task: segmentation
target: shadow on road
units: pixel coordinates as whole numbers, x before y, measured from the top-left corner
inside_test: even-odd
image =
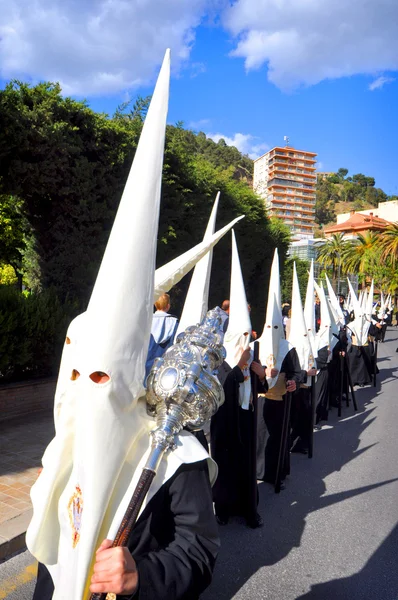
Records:
[[[313,586],[309,592],[297,598],[297,600],[351,600],[355,598],[366,600],[396,600],[398,592],[398,570],[396,566],[396,550],[398,546],[398,524],[361,570],[350,577],[335,580]]]

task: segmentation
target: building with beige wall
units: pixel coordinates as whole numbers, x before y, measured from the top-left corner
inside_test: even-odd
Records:
[[[313,237],[315,222],[316,178],[316,153],[300,150],[287,146],[285,147],[276,147],[254,161],[253,189],[259,196],[263,198],[270,215],[282,219],[289,228],[296,239]]]
[[[398,199],[397,200],[384,202],[378,204],[377,208],[367,209],[369,210],[356,211],[357,214],[366,215],[368,216],[373,215],[389,222],[398,222]],[[352,213],[345,213],[343,214],[337,215],[337,224],[341,224],[349,219]]]

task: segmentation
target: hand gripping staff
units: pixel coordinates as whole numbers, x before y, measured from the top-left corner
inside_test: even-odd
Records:
[[[218,368],[225,359],[225,350],[223,344],[222,320],[218,306],[215,310],[210,310],[199,325],[189,327],[179,335],[175,344],[160,358],[156,359],[147,380],[147,411],[156,418],[156,428],[151,432],[152,440],[151,451],[113,543],[113,547],[126,545],[130,533],[136,522],[143,502],[154,478],[164,452],[173,450],[176,446],[175,438],[184,427],[190,430],[201,429],[224,402],[224,391],[216,375]],[[103,600],[113,598],[114,594],[96,593],[90,595],[90,600]]]

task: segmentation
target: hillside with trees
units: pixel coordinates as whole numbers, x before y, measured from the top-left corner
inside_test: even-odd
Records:
[[[316,209],[315,216],[317,225],[321,227],[336,221],[336,215],[352,211],[357,211],[369,209],[377,207],[379,203],[395,199],[397,197],[388,196],[382,189],[375,187],[375,178],[361,174],[348,175],[349,171],[345,168],[340,168],[337,172],[326,177],[322,176],[318,176],[316,195]]]

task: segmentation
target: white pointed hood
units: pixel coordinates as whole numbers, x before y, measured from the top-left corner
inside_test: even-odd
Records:
[[[310,341],[314,356],[315,359],[317,355],[317,350],[315,342],[316,331],[315,312],[315,302],[314,293],[315,289],[314,282],[314,262],[315,261],[311,260],[311,265],[308,278],[305,302],[304,311],[304,317],[307,328],[308,337]]]
[[[362,346],[366,344],[368,339],[368,335],[370,323],[366,318],[366,308],[362,305],[357,297],[355,292],[349,279],[348,278],[348,283],[355,317],[354,321],[349,323],[348,327],[356,337],[353,340],[353,344],[358,346]]]
[[[208,240],[204,240],[192,248],[156,270],[155,277],[154,302],[163,294],[169,291],[175,285],[196,265],[198,261],[206,255],[231,228],[245,216],[243,215],[236,218],[227,225],[212,235]]]
[[[371,284],[369,291],[365,312],[366,312],[366,317],[368,320],[372,320],[373,306],[374,287],[374,283],[373,278]]]
[[[378,316],[380,319],[384,319],[385,309],[385,300],[383,292],[381,290],[380,297],[380,307],[379,311]]]
[[[208,309],[208,302],[213,253],[211,249],[196,265],[191,280],[176,335],[183,331],[188,327],[201,322]],[[214,233],[220,194],[220,192],[218,192],[210,217],[203,240],[204,242],[208,241]]]
[[[170,55],[167,51],[133,162],[87,310],[79,326],[78,341],[70,365],[74,369],[64,391],[66,398],[61,406],[56,435],[43,456],[43,471],[31,491],[34,513],[26,537],[28,549],[42,563],[55,566],[53,600],[87,600],[95,550],[106,537],[113,539],[150,450],[149,432],[155,424],[146,412],[143,384],[152,317],[156,247],[170,71]],[[190,462],[205,457],[193,437],[180,435],[178,449],[164,458],[146,501],[150,499],[162,483],[172,475],[182,462]],[[106,383],[97,383],[100,371],[110,377]]]
[[[305,321],[298,280],[295,261],[293,267],[293,280],[292,295],[291,318],[290,332],[288,340],[295,349],[299,358],[301,369],[307,371],[315,366],[315,362],[307,326]]]
[[[280,370],[284,359],[291,347],[285,338],[283,326],[281,300],[278,250],[276,248],[274,254],[269,283],[269,289],[266,313],[266,318],[262,334],[259,340],[259,351],[260,361],[262,365]],[[270,390],[276,383],[279,375],[273,378],[267,378],[268,386]]]
[[[333,315],[336,323],[340,327],[344,327],[345,321],[343,313],[340,304],[329,279],[326,273],[325,276],[326,282],[327,284],[328,294],[330,301],[331,306]]]
[[[226,352],[226,361],[231,368],[235,367],[239,361],[243,350],[249,347],[252,328],[251,323],[245,289],[234,231],[232,231],[232,254],[231,273],[230,296],[230,306],[228,327],[224,337],[224,345]],[[249,368],[251,360],[243,372],[245,380],[239,387],[239,398],[241,407],[245,409],[249,409],[251,390],[250,372]]]
[[[330,306],[325,294],[322,282],[319,286],[315,281],[314,283],[317,294],[320,300],[321,312],[321,322],[320,327],[316,335],[316,342],[318,351],[326,346],[331,351],[332,351],[337,342],[337,338],[333,334],[338,333],[338,329],[335,323],[335,321],[332,315]]]

